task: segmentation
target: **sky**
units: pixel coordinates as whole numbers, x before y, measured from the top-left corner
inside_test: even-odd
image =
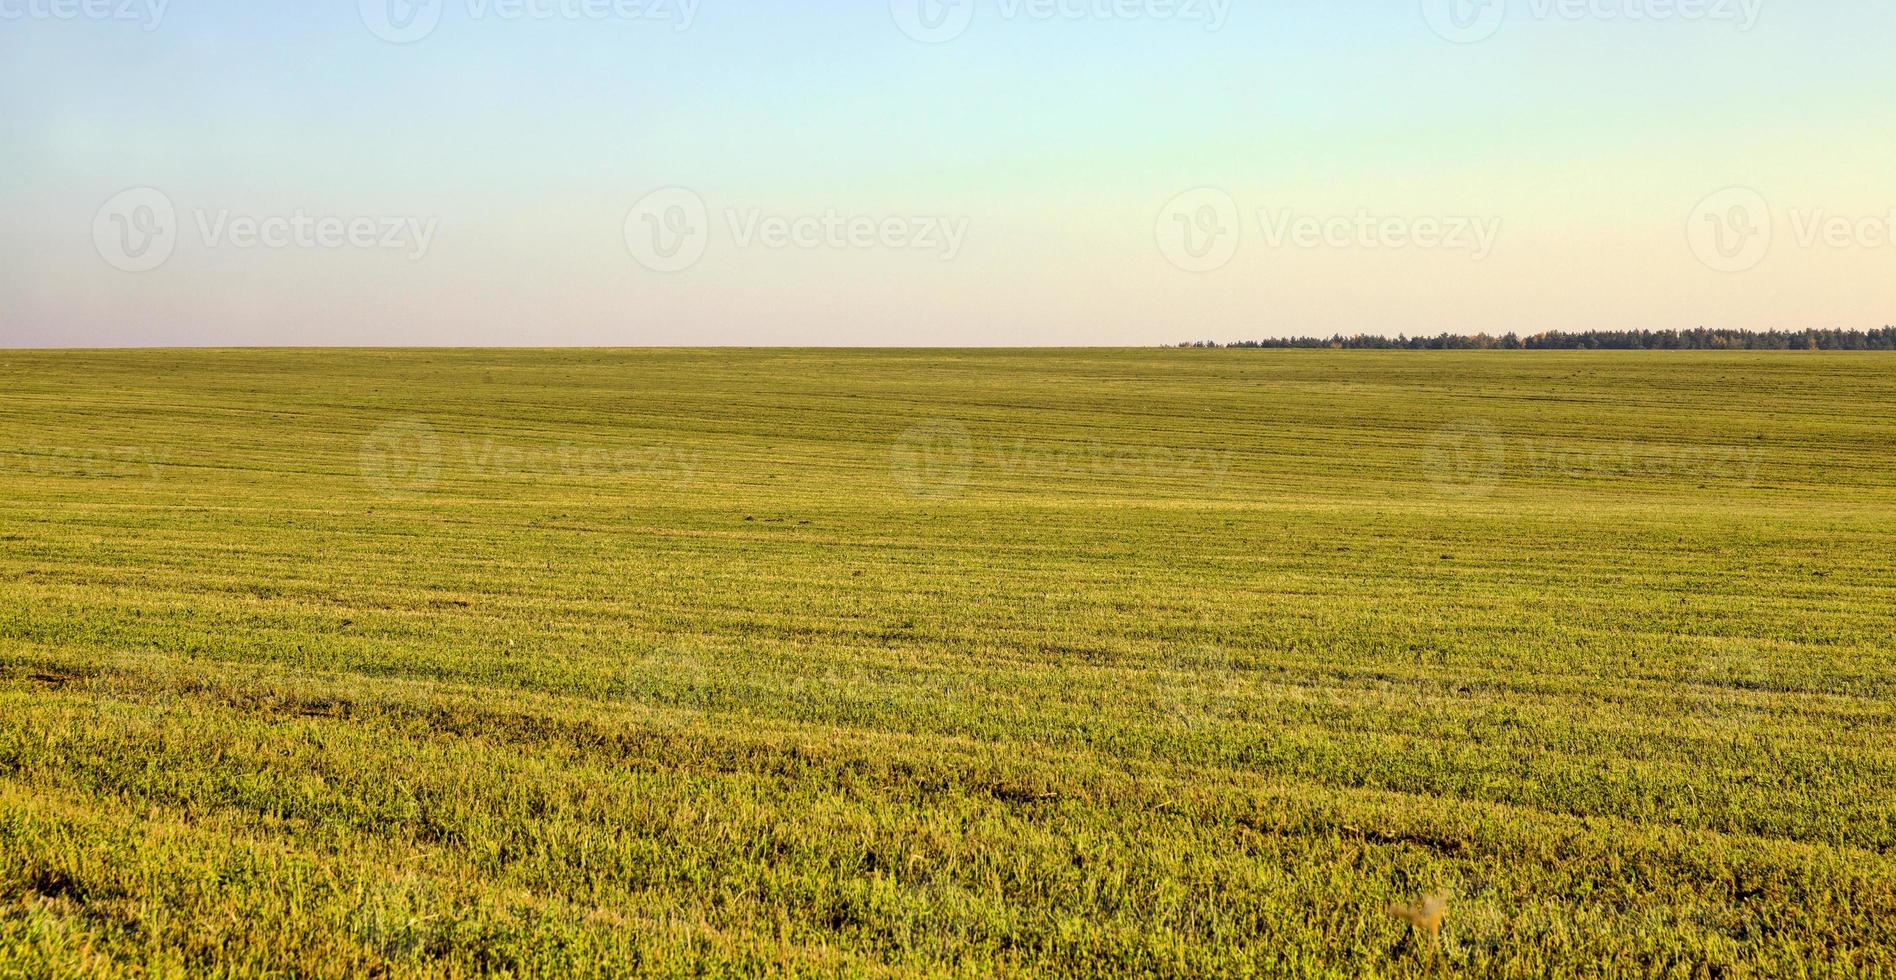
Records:
[[[1896,322],[1896,58],[1896,4],[1873,0],[433,0],[0,0],[0,346],[495,345],[1144,345],[1302,335],[1599,329],[1875,327]]]

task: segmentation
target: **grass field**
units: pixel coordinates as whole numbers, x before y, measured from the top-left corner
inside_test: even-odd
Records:
[[[426,975],[1891,976],[1896,963],[1896,358],[1829,354],[1122,352],[0,352],[0,976]],[[1450,903],[1439,941],[1411,931],[1387,909],[1440,892]]]

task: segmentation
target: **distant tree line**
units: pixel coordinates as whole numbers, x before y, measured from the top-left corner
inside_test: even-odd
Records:
[[[1511,332],[1503,336],[1442,334],[1434,337],[1388,337],[1376,335],[1333,336],[1327,339],[1309,337],[1250,341],[1226,344],[1204,341],[1179,344],[1187,348],[1274,349],[1459,350],[1825,350],[1896,351],[1896,326],[1865,331],[1851,330],[1758,331],[1698,328],[1684,331],[1626,331],[1544,332],[1524,337]]]

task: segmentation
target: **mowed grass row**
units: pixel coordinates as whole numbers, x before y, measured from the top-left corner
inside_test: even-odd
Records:
[[[1757,975],[1896,973],[1896,361],[1872,355],[1266,352],[230,352],[5,353],[0,365],[0,972],[467,975],[489,973],[1364,975]],[[1452,903],[1440,944],[1422,942],[1384,908],[1441,890]]]

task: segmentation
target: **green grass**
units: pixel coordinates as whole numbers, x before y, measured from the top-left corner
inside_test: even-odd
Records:
[[[1214,352],[0,352],[0,976],[520,975],[1789,976],[1896,975],[1896,358],[1875,355]],[[1386,906],[1439,891],[1451,897],[1439,945],[1411,937]]]

